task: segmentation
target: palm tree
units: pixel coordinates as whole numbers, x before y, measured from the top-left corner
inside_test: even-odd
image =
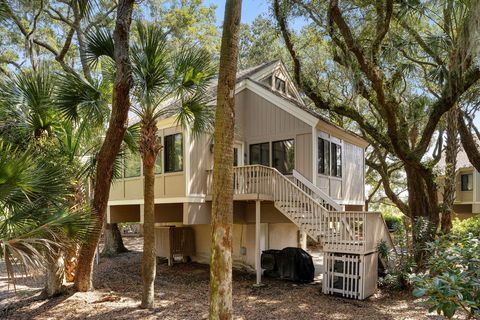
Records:
[[[212,216],[211,223],[212,227],[211,248],[210,279],[209,319],[232,319],[232,240],[233,218],[233,152],[235,109],[234,93],[235,88],[238,53],[241,6],[241,0],[226,0],[225,15],[221,45],[219,75],[217,90],[217,104],[215,117],[213,185],[212,190]]]
[[[81,207],[85,205],[88,197],[85,186],[93,177],[96,161],[84,161],[87,157],[94,159],[100,148],[106,120],[109,114],[107,100],[102,93],[99,83],[91,84],[75,74],[68,73],[62,74],[55,74],[45,65],[41,65],[35,70],[26,70],[5,81],[0,83],[0,108],[4,122],[0,124],[0,135],[2,139],[11,143],[18,149],[25,150],[34,146],[49,154],[56,162],[63,162],[68,170],[65,174],[71,178],[67,190],[70,207]],[[49,295],[55,295],[61,292],[64,276],[62,265],[65,252],[57,250],[55,255],[50,253],[46,290]],[[76,253],[75,247],[69,247],[68,256]]]
[[[194,135],[210,130],[212,126],[211,109],[207,107],[207,97],[206,92],[209,82],[213,78],[215,70],[208,52],[196,47],[182,47],[173,49],[164,32],[158,27],[154,25],[145,25],[139,22],[136,24],[137,40],[132,46],[131,55],[134,84],[133,92],[134,100],[132,111],[138,116],[140,125],[140,139],[139,143],[144,175],[144,244],[142,270],[144,285],[141,307],[146,308],[153,308],[154,284],[156,269],[154,222],[154,201],[155,165],[158,153],[163,148],[157,134],[157,123],[159,119],[170,116],[175,116],[178,124],[185,128],[189,128]],[[99,30],[94,34],[89,36],[90,57],[111,56],[111,38],[106,30]]]
[[[41,270],[43,266],[49,266],[52,260],[58,259],[58,252],[66,250],[70,246],[83,241],[92,230],[93,225],[87,210],[83,207],[77,207],[73,208],[69,206],[69,185],[68,174],[64,174],[65,168],[46,157],[44,152],[35,146],[22,150],[4,142],[0,138],[0,255],[5,259],[8,275],[15,287],[15,272],[21,268],[28,272]],[[45,292],[49,296],[57,294],[64,283],[55,276],[49,276]],[[49,273],[55,273],[58,269],[47,268]]]

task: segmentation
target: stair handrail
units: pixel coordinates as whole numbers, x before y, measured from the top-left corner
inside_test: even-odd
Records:
[[[342,206],[340,205],[322,190],[311,182],[305,177],[297,171],[294,168],[293,173],[293,177],[298,180],[315,194],[319,196],[320,198],[337,211],[342,211]]]

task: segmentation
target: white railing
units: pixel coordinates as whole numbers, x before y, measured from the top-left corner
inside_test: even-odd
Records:
[[[260,165],[248,165],[234,168],[233,194],[236,195],[260,194],[272,197],[275,207],[285,215],[301,229],[315,239],[321,234],[324,215],[329,211],[322,206],[313,198],[274,168]],[[211,194],[213,177],[212,171],[208,169],[207,186],[208,194]]]
[[[305,192],[311,196],[319,202],[322,206],[326,208],[330,211],[342,211],[342,206],[334,200],[326,193],[311,182],[297,171],[293,169],[293,179],[295,184]]]
[[[275,207],[312,238],[318,240],[321,236],[325,251],[351,253],[366,253],[375,251],[379,241],[390,237],[379,212],[350,212],[329,210],[302,188],[287,178],[274,168],[258,165],[249,165],[234,168],[233,195],[256,195],[252,198],[258,199],[258,195],[264,195],[273,200]],[[208,170],[207,193],[211,195],[212,185],[212,171]],[[304,187],[310,187],[306,183]],[[334,203],[327,207],[333,207]]]
[[[376,251],[378,243],[382,240],[389,239],[388,229],[386,229],[380,212],[328,212],[326,215],[326,228],[323,241],[325,251],[335,252],[354,253],[360,252],[365,253]]]

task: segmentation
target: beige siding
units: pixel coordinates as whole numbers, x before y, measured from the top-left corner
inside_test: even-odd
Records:
[[[207,176],[207,170],[213,168],[213,156],[210,150],[211,139],[209,134],[202,134],[192,140],[190,147],[190,190],[189,194],[206,194]]]
[[[158,156],[162,158],[162,173],[155,176],[155,198],[185,197],[187,193],[186,190],[186,183],[185,172],[187,157],[187,153],[189,150],[185,140],[185,132],[183,135],[184,143],[183,172],[164,173],[164,152],[163,147]],[[143,177],[136,177],[134,178],[119,179],[114,182],[110,191],[109,201],[126,200],[143,200]],[[164,136],[182,132],[181,128],[173,125],[173,126],[159,129],[158,135],[162,137],[162,143],[164,143]]]
[[[233,264],[235,268],[244,268],[253,270],[255,263],[255,225],[251,224],[233,224],[233,230],[232,253]],[[261,225],[261,239],[260,237],[261,250],[270,249],[282,249],[286,247],[297,247],[297,237],[298,229],[293,223],[275,223],[271,224],[263,223]],[[195,234],[196,248],[196,254],[192,260],[202,263],[210,263],[210,225],[202,225],[196,225],[192,226]],[[241,251],[242,246],[246,249],[246,254],[242,256]]]
[[[311,181],[312,181],[312,137],[311,132],[307,134],[300,134],[296,136],[295,155],[295,169],[301,174]]]
[[[251,91],[245,90],[244,96],[239,100],[243,105],[238,104],[237,111],[243,123],[239,124],[239,128],[243,126],[244,135],[247,145],[250,143],[274,141],[284,139],[295,139],[297,134],[311,133],[311,127],[307,124]]]
[[[109,223],[135,222],[140,222],[140,205],[122,205],[118,206],[109,206],[110,214],[109,213],[110,218]]]
[[[343,148],[343,178],[342,176],[343,184],[343,199],[348,202],[353,203],[360,203],[364,202],[364,149],[344,141]]]
[[[330,178],[330,188],[329,192],[330,196],[331,197],[336,200],[340,200],[341,199],[345,200],[344,196],[343,198],[342,182],[342,178]]]

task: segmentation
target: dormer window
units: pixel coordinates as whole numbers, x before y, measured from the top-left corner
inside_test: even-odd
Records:
[[[275,90],[280,91],[278,92],[286,93],[286,82],[283,80],[277,77],[275,77]]]

